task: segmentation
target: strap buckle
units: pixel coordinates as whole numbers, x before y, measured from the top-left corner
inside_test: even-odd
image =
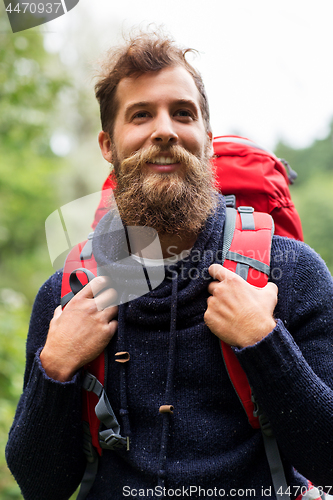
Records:
[[[124,448],[127,444],[127,439],[119,434],[117,434],[111,429],[107,429],[99,432],[99,438],[100,446],[104,449],[115,450]]]
[[[83,387],[86,391],[95,393],[98,397],[100,397],[103,391],[103,387],[102,385],[95,376],[88,372],[86,372],[85,377],[83,381]]]
[[[235,208],[236,208],[236,199],[235,195],[231,194],[230,195],[226,195],[224,196],[226,205],[226,207]]]
[[[254,208],[250,206],[239,206],[237,209],[239,213],[252,213],[254,212]]]

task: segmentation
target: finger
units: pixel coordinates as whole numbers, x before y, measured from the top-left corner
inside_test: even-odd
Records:
[[[111,340],[112,336],[113,337],[117,330],[118,326],[118,321],[116,320],[111,320],[113,321],[109,322],[109,331],[110,335],[109,339]]]
[[[106,308],[105,308],[103,312],[105,316],[106,321],[110,322],[109,323],[117,319],[118,315],[118,306],[110,306]]]
[[[216,280],[220,281],[220,282],[230,278],[235,279],[235,276],[237,276],[234,272],[227,269],[221,265],[219,264],[212,264],[209,268],[208,270],[210,275]]]
[[[111,288],[106,288],[108,289],[104,289],[95,296],[94,299],[98,311],[103,310],[109,307],[117,305],[118,295],[115,289]]]
[[[93,298],[100,292],[105,288],[111,287],[111,281],[109,277],[104,276],[100,276],[94,278],[77,293],[76,296],[80,295],[83,298]]]
[[[216,282],[211,282],[208,286],[208,291],[212,296],[215,290],[219,285],[220,282],[218,282],[214,281]]]

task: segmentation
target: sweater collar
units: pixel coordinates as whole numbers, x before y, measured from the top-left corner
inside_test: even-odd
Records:
[[[208,218],[190,253],[186,258],[168,266],[155,266],[147,269],[140,263],[131,258],[128,248],[128,235],[118,214],[110,211],[103,217],[96,228],[93,240],[93,253],[98,265],[98,275],[107,275],[111,277],[113,286],[118,291],[118,304],[129,302],[139,297],[143,308],[162,313],[170,309],[170,303],[172,291],[171,281],[176,278],[178,282],[178,300],[180,304],[194,298],[203,288],[207,288],[209,278],[208,267],[214,262],[219,262],[219,250],[221,246],[222,234],[225,218],[225,205],[223,197],[219,195],[218,204],[214,214]]]

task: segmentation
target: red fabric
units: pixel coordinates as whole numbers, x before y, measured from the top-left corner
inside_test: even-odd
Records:
[[[303,241],[303,236],[300,218],[291,199],[290,192],[288,186],[289,182],[284,165],[272,154],[248,144],[244,144],[237,142],[232,142],[232,136],[230,142],[220,142],[219,139],[227,139],[222,136],[214,138],[213,144],[216,157],[213,161],[216,168],[216,180],[218,188],[224,195],[234,194],[236,198],[236,206],[251,206],[257,211],[271,214],[275,224],[275,234]],[[234,135],[234,139],[244,139]]]

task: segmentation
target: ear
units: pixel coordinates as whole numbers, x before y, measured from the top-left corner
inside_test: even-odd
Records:
[[[101,131],[98,136],[98,140],[101,151],[104,158],[106,160],[110,163],[112,163],[112,147],[111,149],[112,143],[109,135],[107,132]]]
[[[210,131],[208,132],[207,133],[208,139],[208,143],[210,146],[210,152],[211,156],[214,156],[213,141],[213,135],[211,131]]]

